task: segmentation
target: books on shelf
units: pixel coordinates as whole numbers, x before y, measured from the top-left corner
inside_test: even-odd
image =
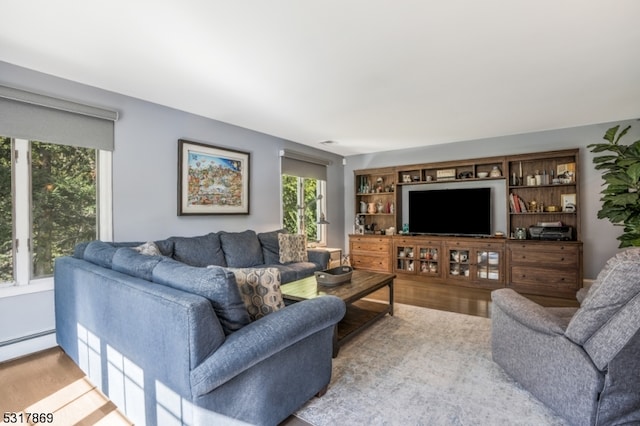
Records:
[[[510,207],[510,211],[516,213],[524,213],[528,211],[527,207],[527,203],[521,197],[514,193],[510,193],[509,198]]]

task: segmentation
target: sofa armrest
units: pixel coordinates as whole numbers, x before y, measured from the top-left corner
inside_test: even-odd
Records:
[[[545,334],[554,335],[564,335],[565,331],[565,326],[564,321],[560,318],[555,316],[543,307],[528,299],[511,289],[499,289],[492,292],[491,297],[494,304],[508,316],[529,328]]]
[[[316,249],[307,249],[308,258],[309,262],[315,263],[320,266],[322,270],[326,269],[330,259],[330,254],[327,250],[315,248]]]
[[[195,396],[205,395],[253,366],[277,353],[318,332],[334,326],[343,318],[346,308],[342,300],[333,296],[325,296],[303,301],[286,307],[268,315],[246,326],[227,337],[225,343],[221,346],[191,372],[192,391]]]

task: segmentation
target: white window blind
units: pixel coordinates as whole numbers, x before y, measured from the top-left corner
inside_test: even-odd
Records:
[[[109,151],[114,151],[114,123],[118,117],[117,112],[53,97],[6,86],[0,85],[0,135],[15,138],[48,142]]]
[[[281,173],[288,175],[327,181],[327,166],[331,164],[329,160],[287,150],[281,151]]]

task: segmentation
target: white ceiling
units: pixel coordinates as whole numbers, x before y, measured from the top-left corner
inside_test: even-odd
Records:
[[[640,117],[640,0],[623,0],[139,0],[84,1],[80,0],[1,0],[0,60],[204,116],[344,155],[348,155],[561,128]],[[336,142],[330,145],[319,144],[328,140]]]

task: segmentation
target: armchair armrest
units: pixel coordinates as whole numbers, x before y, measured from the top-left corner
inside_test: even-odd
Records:
[[[332,327],[343,318],[346,309],[345,304],[341,299],[333,296],[324,296],[293,304],[259,319],[228,336],[224,344],[215,351],[191,372],[192,394],[199,396],[204,395],[220,386],[234,377],[273,355],[318,332]]]
[[[555,316],[543,307],[519,294],[511,289],[501,289],[492,291],[491,296],[494,305],[507,315],[516,321],[529,328],[545,334],[554,335],[564,335],[565,331],[562,319]]]

